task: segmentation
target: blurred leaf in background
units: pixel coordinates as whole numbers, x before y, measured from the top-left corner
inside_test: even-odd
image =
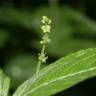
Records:
[[[2,30],[0,32],[0,48],[4,47],[6,44],[9,38],[9,35],[6,31]]]
[[[29,77],[33,75],[35,72],[37,64],[37,62],[36,58],[29,54],[30,55],[26,54],[20,54],[22,55],[18,55],[16,56],[11,58],[11,60],[9,60],[5,67],[5,70],[7,74],[11,77],[12,81],[12,87],[14,88],[15,87],[21,83]]]
[[[95,22],[92,21],[85,16],[84,15],[83,13],[79,12],[76,10],[69,7],[64,7],[59,9],[59,13],[57,10],[58,17],[60,18],[57,18],[57,17],[53,15],[52,21],[53,19],[52,36],[51,34],[52,41],[48,48],[48,53],[52,55],[53,56],[59,57],[64,56],[64,55],[74,51],[91,47],[95,47],[96,41],[95,43],[94,38],[88,39],[88,37],[93,36],[96,34],[96,29],[95,25],[96,26]],[[40,18],[44,13],[50,15],[52,18],[51,10],[50,8],[50,11],[48,7],[44,7],[40,9],[40,7],[35,13],[35,17],[34,15],[35,19],[33,21],[33,25],[37,30],[38,28],[38,35],[39,33],[39,28],[40,24],[39,21],[41,21],[37,18]],[[36,48],[40,47],[39,46],[38,42],[39,40],[36,42],[35,40],[34,45],[34,46],[38,46]],[[55,21],[55,25],[54,23]]]

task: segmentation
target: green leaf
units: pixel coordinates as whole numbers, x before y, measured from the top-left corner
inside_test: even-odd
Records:
[[[14,94],[13,96],[49,96],[54,94],[63,90],[65,90],[82,81],[91,77],[95,76],[96,74],[96,48],[93,49],[89,48],[91,49],[83,50],[82,50],[78,52],[71,54],[70,54],[67,56],[63,58],[62,58],[54,63],[49,65],[41,70],[39,74],[38,75],[38,76],[35,75],[23,83],[17,90]]]
[[[8,92],[10,83],[10,79],[6,76],[5,75],[1,69],[0,70],[0,96],[8,96]]]
[[[9,88],[10,80],[8,77],[6,77],[3,82],[4,82],[3,85],[3,93],[4,95],[2,96],[9,96],[7,95],[8,93]]]

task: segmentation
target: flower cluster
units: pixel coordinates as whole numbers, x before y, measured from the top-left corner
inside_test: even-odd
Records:
[[[41,63],[45,63],[48,58],[49,57],[44,55],[46,54],[39,54],[39,57],[38,58]]]
[[[42,39],[40,42],[40,44],[44,45],[43,46],[41,52],[42,53],[39,53],[38,59],[38,63],[36,71],[37,76],[38,75],[40,68],[41,64],[46,62],[46,61],[48,58],[48,56],[46,56],[46,51],[45,53],[46,45],[51,42],[50,41],[49,34],[51,29],[51,25],[49,24],[51,24],[51,20],[46,16],[43,16],[41,22],[42,24],[41,29],[43,34]]]
[[[44,45],[43,46],[41,53],[40,53],[38,58],[41,63],[45,63],[48,57],[49,56],[45,56],[45,45],[49,43],[50,43],[51,39],[50,41],[49,34],[51,29],[51,25],[49,24],[51,24],[51,20],[46,16],[43,16],[41,22],[42,24],[41,29],[44,35],[43,36],[41,42],[40,40],[40,44]]]
[[[39,42],[42,44],[46,44],[50,43],[49,33],[50,33],[51,28],[50,23],[51,25],[51,21],[47,16],[43,16],[41,21],[43,25],[41,27],[42,31],[44,34],[43,38],[42,36],[42,41]]]

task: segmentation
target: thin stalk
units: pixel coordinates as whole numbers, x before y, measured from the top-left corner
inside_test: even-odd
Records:
[[[40,61],[38,61],[37,69],[36,70],[36,74],[38,75],[42,62]],[[44,54],[46,46],[47,45],[43,45],[41,52],[40,56],[41,55]]]

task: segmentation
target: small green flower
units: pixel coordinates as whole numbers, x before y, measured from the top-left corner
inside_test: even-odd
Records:
[[[47,24],[51,24],[52,21],[46,16],[42,16],[42,20],[41,21],[44,25],[46,23]]]
[[[46,54],[39,54],[39,57],[38,58],[40,62],[45,63],[48,58],[49,57],[44,55]]]
[[[41,39],[40,44],[46,44],[50,43],[51,39],[50,41],[49,35],[45,35],[42,37],[42,41]]]
[[[43,32],[44,33],[48,33],[46,32],[50,33],[51,27],[50,25],[42,25],[41,28]]]

